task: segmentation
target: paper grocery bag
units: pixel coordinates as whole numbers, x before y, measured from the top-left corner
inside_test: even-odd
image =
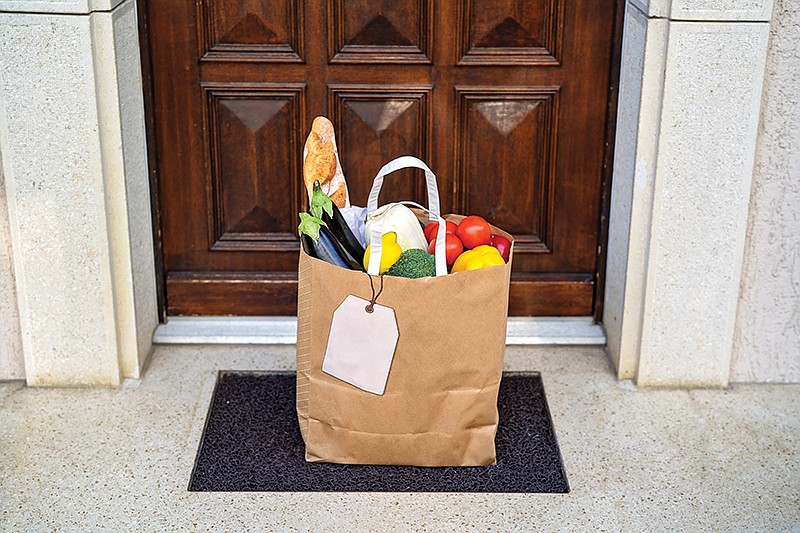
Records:
[[[383,289],[375,303],[394,309],[399,334],[383,394],[368,392],[323,372],[322,367],[334,312],[351,295],[369,301],[380,284],[380,277],[341,268],[311,257],[301,250],[299,264],[297,366],[297,411],[301,433],[306,445],[306,460],[337,463],[433,466],[476,466],[496,463],[494,441],[498,424],[497,397],[503,368],[511,261],[505,265],[417,280],[383,275]],[[495,227],[492,231],[513,240],[507,233]],[[444,218],[458,222],[464,217],[451,215]],[[352,335],[370,335],[371,331],[359,331]]]

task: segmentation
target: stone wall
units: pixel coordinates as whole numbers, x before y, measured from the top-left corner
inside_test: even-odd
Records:
[[[144,115],[135,0],[69,0],[55,3],[35,0],[0,0],[0,105],[3,111],[0,131],[17,296],[26,381],[30,385],[53,386],[118,385],[124,378],[138,378],[150,352],[157,318],[153,247],[144,132]]]
[[[730,380],[737,382],[800,382],[800,4],[795,0],[775,0],[771,30],[748,223],[744,267]]]
[[[16,292],[13,271],[10,229],[7,207],[4,176],[2,166],[2,157],[0,153],[0,380],[19,379],[24,378],[24,367]]]
[[[612,184],[604,322],[609,337],[609,351],[620,378],[634,377],[639,386],[678,387],[720,387],[728,385],[742,266],[772,4],[770,0],[755,0],[744,4],[735,0],[702,1],[698,0],[631,0],[627,3],[614,174]]]

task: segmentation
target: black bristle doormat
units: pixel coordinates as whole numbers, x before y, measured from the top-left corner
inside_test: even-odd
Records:
[[[189,485],[189,491],[374,492],[469,492],[492,493],[567,493],[569,488],[547,403],[541,378],[538,373],[504,374],[499,391],[499,424],[496,439],[497,464],[483,467],[422,467],[347,465],[306,462],[295,410],[295,375],[291,373],[260,373],[220,372]]]

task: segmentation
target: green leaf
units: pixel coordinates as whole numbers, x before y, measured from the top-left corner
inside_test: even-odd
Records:
[[[318,219],[322,218],[323,209],[330,217],[333,217],[333,205],[332,201],[322,190],[317,181],[315,182],[311,202],[310,211],[312,215]]]
[[[320,226],[328,226],[324,221],[307,213],[300,213],[300,217],[301,221],[298,227],[298,233],[302,235],[304,234],[310,237],[316,242],[319,238]]]

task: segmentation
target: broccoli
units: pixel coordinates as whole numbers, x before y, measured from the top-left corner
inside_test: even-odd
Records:
[[[410,278],[414,278],[431,277],[435,276],[435,257],[422,249],[413,248],[402,252],[398,259],[385,273],[386,275]]]

